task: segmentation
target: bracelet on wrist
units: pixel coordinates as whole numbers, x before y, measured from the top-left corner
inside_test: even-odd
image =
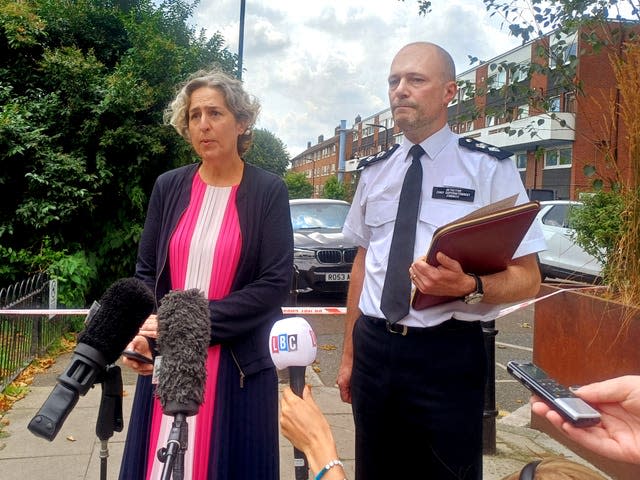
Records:
[[[319,471],[315,477],[315,480],[319,480],[332,468],[339,465],[340,466],[344,468],[344,464],[338,459],[334,459],[329,462]]]

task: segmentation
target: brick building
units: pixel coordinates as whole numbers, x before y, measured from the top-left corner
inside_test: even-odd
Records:
[[[336,126],[334,136],[325,140],[323,135],[320,135],[316,144],[312,145],[309,141],[306,150],[291,160],[291,171],[305,174],[310,182],[313,186],[313,197],[318,198],[322,197],[324,185],[331,176],[342,176],[343,182],[352,182],[353,170],[347,173],[344,168],[340,171],[340,126]],[[345,158],[352,158],[351,147],[351,130],[345,130]]]
[[[580,31],[570,36],[551,35],[516,48],[457,75],[459,87],[458,98],[449,105],[449,125],[454,132],[509,150],[527,189],[541,190],[555,198],[577,198],[581,192],[589,189],[593,179],[585,175],[584,166],[593,165],[602,177],[612,178],[616,174],[607,159],[614,158],[620,175],[629,175],[628,142],[624,128],[615,116],[620,94],[610,62],[610,52],[619,53],[631,30],[640,31],[637,24],[626,30],[626,37],[614,35],[621,30],[613,22],[594,32],[599,38],[607,38],[609,47],[595,53],[587,38],[593,38],[592,32]],[[347,138],[347,155],[344,173],[355,172],[358,161],[402,140],[402,134],[395,128],[390,110],[386,109],[363,119],[357,116]],[[309,148],[292,160],[293,171],[306,171],[315,188],[316,195],[320,197],[324,178],[337,170],[337,155],[319,155],[327,148],[338,149],[337,128],[336,136]],[[567,82],[562,65],[575,64],[575,74]],[[546,71],[538,69],[528,78],[527,72],[533,63],[550,69]],[[345,175],[345,181],[355,181],[355,175]],[[315,167],[305,167],[311,159],[315,159]]]

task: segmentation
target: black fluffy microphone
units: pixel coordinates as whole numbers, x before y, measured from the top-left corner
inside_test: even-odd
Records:
[[[207,352],[210,341],[211,330],[209,316],[208,302],[197,288],[183,291],[171,291],[162,298],[158,313],[158,348],[162,357],[158,369],[156,394],[160,401],[164,414],[173,416],[174,420],[167,443],[167,447],[159,449],[158,458],[165,464],[161,478],[179,479],[183,478],[184,454],[187,448],[188,429],[186,417],[197,414],[204,397],[204,388],[207,374],[206,369]]]
[[[143,282],[134,278],[126,278],[117,281],[109,287],[100,300],[97,309],[92,308],[85,329],[78,335],[78,343],[68,367],[58,378],[57,384],[39,411],[29,423],[28,428],[33,434],[51,441],[55,438],[67,417],[76,404],[80,396],[85,394],[99,379],[99,375],[104,371],[106,366],[115,362],[123,350],[135,335],[148,316],[152,313],[155,303],[154,295]]]

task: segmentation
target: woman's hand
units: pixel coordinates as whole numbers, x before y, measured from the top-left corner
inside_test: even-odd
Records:
[[[317,472],[330,461],[338,458],[335,442],[329,424],[314,400],[309,386],[305,385],[303,392],[303,398],[298,397],[289,387],[284,389],[281,404],[281,410],[280,423],[283,435],[290,440],[295,447],[305,453],[312,471]]]
[[[152,338],[157,339],[158,334],[157,331],[158,328],[157,315],[153,314],[148,317],[140,328],[138,334],[141,335]]]
[[[153,353],[146,338],[141,335],[137,335],[127,346],[124,350],[131,350],[140,354],[148,358],[153,358]],[[122,363],[140,375],[149,375],[153,373],[153,364],[150,364],[136,361],[123,355],[122,358]]]
[[[599,454],[618,461],[640,464],[640,376],[624,376],[584,386],[575,391],[576,395],[589,403],[601,413],[601,422],[595,426],[583,428],[575,427],[565,420],[538,397],[531,397],[532,411],[536,414],[544,417],[565,435],[581,445]]]
[[[127,346],[124,350],[131,350],[140,354],[148,358],[153,358],[153,353],[146,337],[153,338],[157,338],[157,315],[153,314],[148,317],[140,328],[138,334]],[[130,368],[140,375],[149,375],[153,373],[153,364],[149,364],[137,361],[133,359],[122,356],[122,361],[124,365]]]

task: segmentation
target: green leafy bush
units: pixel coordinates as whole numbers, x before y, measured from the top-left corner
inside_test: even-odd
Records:
[[[574,208],[570,210],[569,219],[570,226],[576,230],[575,242],[591,255],[600,261],[604,267],[603,276],[606,282],[609,278],[610,271],[609,261],[620,239],[622,223],[621,219],[624,206],[623,199],[619,192],[600,190],[592,194],[585,195],[581,199],[584,205],[580,208]]]

